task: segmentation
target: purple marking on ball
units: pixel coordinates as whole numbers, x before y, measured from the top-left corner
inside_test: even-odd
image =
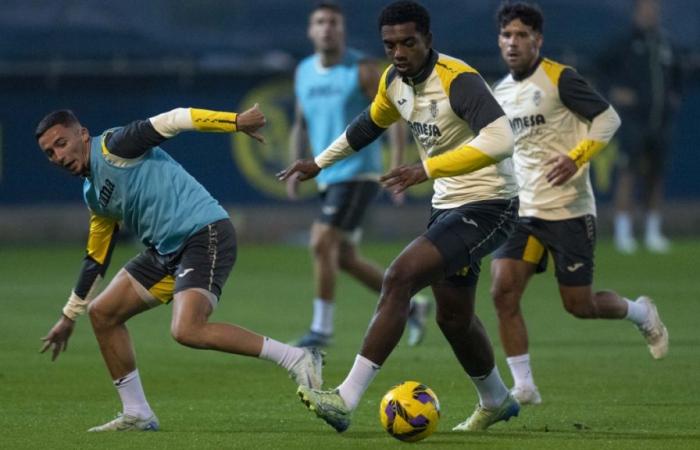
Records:
[[[428,425],[429,421],[425,416],[421,415],[418,416],[413,418],[409,420],[409,423],[414,427],[425,427]]]
[[[432,396],[426,392],[421,392],[417,394],[415,398],[420,402],[424,404],[426,404],[432,401]]]
[[[395,419],[396,414],[395,411],[393,402],[388,402],[385,409],[385,413],[389,421],[389,422],[393,422]]]

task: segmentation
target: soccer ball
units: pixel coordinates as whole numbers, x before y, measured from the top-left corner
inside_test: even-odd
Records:
[[[390,389],[381,400],[379,414],[382,426],[392,437],[407,442],[416,442],[429,436],[436,430],[440,415],[439,401],[435,393],[427,386],[415,381],[406,381]]]

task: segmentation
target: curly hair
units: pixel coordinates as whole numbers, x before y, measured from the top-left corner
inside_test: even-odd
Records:
[[[378,21],[379,31],[385,25],[396,25],[411,22],[415,23],[416,30],[425,35],[430,34],[430,17],[428,12],[425,7],[415,1],[407,0],[400,0],[387,5],[381,12]]]
[[[497,12],[496,17],[499,29],[504,27],[517,18],[524,24],[530,27],[537,32],[542,33],[543,29],[544,19],[542,11],[538,5],[524,2],[513,2],[507,1],[502,3]]]

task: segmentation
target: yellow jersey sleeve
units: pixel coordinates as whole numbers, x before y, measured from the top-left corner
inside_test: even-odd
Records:
[[[388,88],[391,81],[391,74],[394,69],[391,64],[383,73],[380,79],[378,89],[370,107],[370,117],[373,122],[380,127],[385,129],[401,118],[400,114],[389,97]]]

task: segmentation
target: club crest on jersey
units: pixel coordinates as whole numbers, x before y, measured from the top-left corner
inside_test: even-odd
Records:
[[[431,115],[433,119],[436,119],[438,115],[439,112],[436,100],[431,100],[430,103],[429,110]]]
[[[533,98],[534,99],[532,99],[535,106],[539,106],[541,102],[542,97],[542,93],[540,90],[536,90],[534,93]]]

